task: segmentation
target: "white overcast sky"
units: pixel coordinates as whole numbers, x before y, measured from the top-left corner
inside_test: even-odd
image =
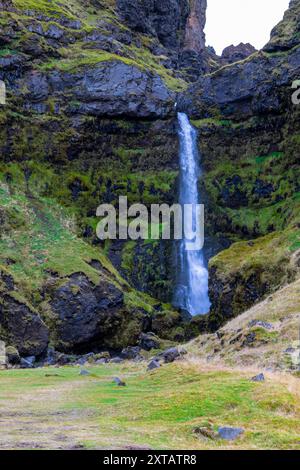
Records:
[[[207,45],[213,46],[218,54],[221,54],[224,48],[232,44],[236,45],[242,42],[246,43],[249,42],[258,49],[262,48],[269,40],[271,30],[283,17],[283,15],[289,4],[289,0],[208,0],[208,5],[206,31]]]

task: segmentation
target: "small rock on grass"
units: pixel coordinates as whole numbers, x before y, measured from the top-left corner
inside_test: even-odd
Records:
[[[207,439],[215,440],[216,439],[219,437],[218,435],[211,427],[203,426],[199,427],[198,425],[193,431],[194,433],[200,437]]]
[[[250,328],[257,327],[263,328],[267,330],[273,330],[274,328],[274,326],[270,323],[264,321],[258,320],[252,320],[248,325]]]
[[[116,378],[115,376],[114,381],[117,385],[121,387],[125,387],[126,385],[126,383],[119,378],[117,376]]]
[[[244,429],[240,428],[228,427],[220,427],[218,431],[218,437],[225,440],[229,440],[230,441],[235,440],[241,436],[244,432]]]
[[[90,372],[88,370],[84,369],[81,370],[79,375],[82,376],[89,376],[90,374]]]
[[[109,362],[113,364],[119,364],[124,362],[124,360],[123,359],[119,357],[114,357],[116,358],[111,359]]]
[[[97,366],[98,365],[101,365],[109,363],[108,362],[108,360],[104,358],[102,358],[96,361]]]
[[[34,368],[34,363],[36,359],[35,356],[29,356],[31,357],[21,358],[20,364],[21,368]]]
[[[263,373],[260,374],[254,377],[252,377],[251,381],[254,382],[263,382],[265,381],[265,377]]]
[[[155,360],[152,360],[149,364],[147,368],[148,371],[151,371],[161,367],[159,361]]]

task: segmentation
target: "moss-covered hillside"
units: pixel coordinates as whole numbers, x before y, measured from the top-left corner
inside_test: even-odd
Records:
[[[101,248],[92,246],[76,236],[76,224],[71,212],[65,211],[51,199],[38,199],[33,194],[10,187],[1,181],[0,192],[1,207],[0,212],[1,225],[0,256],[0,326],[1,338],[7,345],[16,347],[22,356],[34,355],[38,357],[45,354],[49,345],[65,352],[111,349],[117,351],[138,344],[142,333],[153,332],[165,339],[184,339],[184,331],[180,326],[180,316],[167,305],[159,303],[154,299],[131,288],[112,265]]]
[[[299,107],[291,103],[291,85],[300,73],[299,44],[299,0],[294,0],[282,23],[273,31],[271,41],[265,48],[242,61],[225,66],[204,48],[205,1],[166,0],[164,9],[147,1],[80,0],[64,1],[2,0],[0,15],[0,80],[5,81],[7,92],[6,106],[0,106],[0,176],[2,192],[0,258],[3,271],[1,315],[2,335],[22,349],[17,338],[13,338],[14,318],[9,315],[16,309],[21,320],[20,332],[27,321],[39,326],[42,344],[35,337],[24,351],[40,354],[49,342],[62,350],[107,346],[117,349],[138,344],[140,332],[152,330],[162,338],[184,340],[204,330],[215,329],[227,319],[239,314],[274,290],[298,277],[298,268],[293,262],[299,248]],[[198,129],[204,173],[199,183],[206,208],[206,250],[210,263],[212,311],[210,316],[184,323],[181,313],[170,311],[174,273],[171,244],[154,241],[100,244],[95,235],[97,206],[102,203],[118,203],[119,195],[127,195],[130,203],[174,203],[177,199],[178,160],[177,109],[187,112]],[[201,7],[195,31],[189,18]],[[86,335],[80,335],[86,321],[88,325]],[[22,299],[16,300],[17,291]]]

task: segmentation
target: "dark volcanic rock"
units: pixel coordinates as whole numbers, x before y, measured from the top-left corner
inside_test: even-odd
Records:
[[[123,387],[127,386],[125,385],[127,384],[118,377],[116,377],[115,376],[114,381],[117,385],[118,386]]]
[[[244,429],[240,428],[228,427],[220,427],[218,431],[218,435],[221,439],[228,440],[230,441],[235,440],[241,436],[244,432]]]
[[[147,370],[150,371],[154,370],[161,367],[161,366],[158,360],[152,360],[148,365]]]
[[[173,362],[181,356],[181,354],[178,348],[172,348],[168,349],[159,355],[158,358],[162,358],[163,359],[165,363],[171,363]]]
[[[74,93],[75,97],[79,102],[76,111],[81,114],[89,114],[99,116],[120,116],[145,117],[165,117],[170,114],[174,114],[175,94],[169,91],[160,77],[120,62],[106,62],[94,69],[86,70],[83,74],[72,77],[71,81],[75,81]],[[57,82],[57,76],[53,85],[59,89],[61,85],[68,86],[69,76],[63,75]]]
[[[160,343],[158,339],[155,334],[150,332],[151,333],[142,333],[140,337],[140,347],[146,351],[149,351],[153,349],[159,349],[160,345]]]
[[[252,382],[263,382],[265,381],[265,377],[263,373],[260,374],[256,376],[251,379]]]
[[[223,50],[221,58],[224,63],[231,63],[236,62],[242,60],[246,58],[255,52],[256,52],[256,50],[251,44],[247,43],[241,43],[237,46],[232,45],[227,47]]]
[[[274,327],[271,323],[260,320],[253,320],[249,322],[248,326],[251,328],[255,327],[259,327],[263,328],[267,330],[273,330],[274,328]]]
[[[109,361],[109,362],[113,364],[121,364],[124,360],[120,357],[115,357],[113,358]]]
[[[101,334],[105,329],[105,324],[108,323],[113,312],[123,306],[123,293],[112,284],[103,281],[99,286],[95,286],[83,275],[75,273],[67,283],[55,291],[51,302],[51,306],[54,316],[56,345],[58,349],[67,350],[71,350],[81,345],[84,345],[94,340],[101,338]]]
[[[26,79],[26,83],[28,91],[28,100],[35,102],[39,102],[47,99],[49,94],[49,87],[46,76],[39,72],[31,72]]]
[[[128,347],[123,349],[121,355],[122,358],[126,360],[133,360],[140,357],[141,348],[138,346],[134,347]]]
[[[34,364],[36,360],[36,357],[34,356],[28,356],[30,357],[21,358],[20,364],[21,368],[27,369],[30,368],[34,368]]]
[[[289,8],[286,12],[282,21],[277,25],[273,29],[271,33],[271,39],[264,48],[265,51],[272,52],[285,51],[299,45],[300,39],[300,4],[299,0],[290,0]]]
[[[11,365],[15,365],[19,364],[21,359],[19,353],[17,349],[11,346],[7,346],[6,349],[6,355],[7,363]]]
[[[179,46],[180,35],[184,30],[189,11],[189,2],[186,0],[166,0],[162,1],[158,0],[117,0],[117,3],[121,18],[134,30],[139,32],[146,33],[158,38],[161,43],[166,47],[175,48]]]
[[[208,111],[218,109],[225,119],[244,120],[254,115],[264,115],[268,113],[279,113],[285,110],[286,104],[282,97],[282,87],[290,88],[293,81],[299,77],[300,65],[300,48],[290,51],[289,56],[267,56],[261,52],[254,54],[252,59],[243,63],[237,63],[221,69],[210,76],[203,77],[184,94],[179,98],[179,109],[189,110],[191,115],[198,117],[208,117]]]
[[[8,294],[3,296],[0,306],[0,325],[5,331],[4,339],[7,343],[16,347],[21,356],[39,356],[46,352],[49,339],[49,333],[46,326],[38,315],[27,305],[15,299]]]

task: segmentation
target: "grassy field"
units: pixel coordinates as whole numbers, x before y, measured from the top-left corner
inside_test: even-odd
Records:
[[[300,449],[300,381],[296,377],[281,375],[268,375],[265,383],[254,383],[249,380],[255,372],[213,368],[190,360],[166,366],[150,373],[145,373],[145,365],[128,364],[120,366],[110,365],[90,367],[91,376],[79,376],[79,367],[0,371],[0,449],[72,449],[76,448],[97,449],[124,449],[144,447],[154,449]],[[211,426],[216,429],[223,425],[243,427],[246,431],[241,438],[231,443],[220,440],[206,440],[195,435],[192,430],[197,426]],[[117,387],[113,380],[116,375],[126,380],[127,387]]]

